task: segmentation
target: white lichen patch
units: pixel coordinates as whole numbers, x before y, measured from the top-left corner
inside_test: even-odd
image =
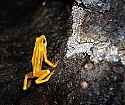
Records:
[[[72,56],[76,54],[85,53],[89,53],[87,54],[91,55],[91,60],[97,63],[101,61],[117,62],[121,60],[122,63],[125,64],[123,59],[119,53],[119,48],[111,43],[111,39],[110,39],[109,35],[107,35],[105,31],[102,30],[101,26],[95,25],[90,25],[88,29],[89,32],[87,33],[83,32],[82,27],[84,26],[82,26],[86,12],[82,7],[77,6],[73,6],[72,9],[72,21],[73,19],[72,28],[72,33],[71,37],[69,37],[67,44],[67,51],[66,56],[67,58]]]

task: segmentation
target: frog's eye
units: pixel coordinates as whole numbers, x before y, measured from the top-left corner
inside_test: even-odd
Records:
[[[40,42],[42,43],[46,43],[46,39],[44,35],[41,35],[40,38]]]
[[[46,38],[44,37],[43,39],[43,43],[46,43]]]
[[[45,43],[45,39],[44,38],[43,43]]]

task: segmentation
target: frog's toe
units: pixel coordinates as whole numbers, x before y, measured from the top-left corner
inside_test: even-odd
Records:
[[[36,85],[37,84],[40,84],[41,82],[41,81],[37,79],[38,80],[35,80]]]
[[[27,90],[26,86],[23,86],[23,90]]]
[[[28,81],[27,87],[28,89],[31,85],[31,81],[32,80]]]
[[[57,67],[58,63],[59,62],[56,62],[53,67],[55,67],[53,68]]]

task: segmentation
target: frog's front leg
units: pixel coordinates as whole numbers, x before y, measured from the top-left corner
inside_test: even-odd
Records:
[[[40,84],[48,81],[50,78],[54,73],[55,72],[51,72],[50,74],[50,70],[43,70],[39,72],[42,72],[42,74],[40,73],[41,74],[37,80],[35,80],[36,85],[37,84]]]
[[[54,65],[51,61],[49,61],[47,57],[47,53],[45,51],[44,54],[44,59],[47,64],[54,68],[57,66],[58,62],[57,61]]]

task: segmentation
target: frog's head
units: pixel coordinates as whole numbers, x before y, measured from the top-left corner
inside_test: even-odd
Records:
[[[46,37],[43,35],[40,36],[36,38],[36,43],[40,43],[46,45],[47,47],[47,44]]]

